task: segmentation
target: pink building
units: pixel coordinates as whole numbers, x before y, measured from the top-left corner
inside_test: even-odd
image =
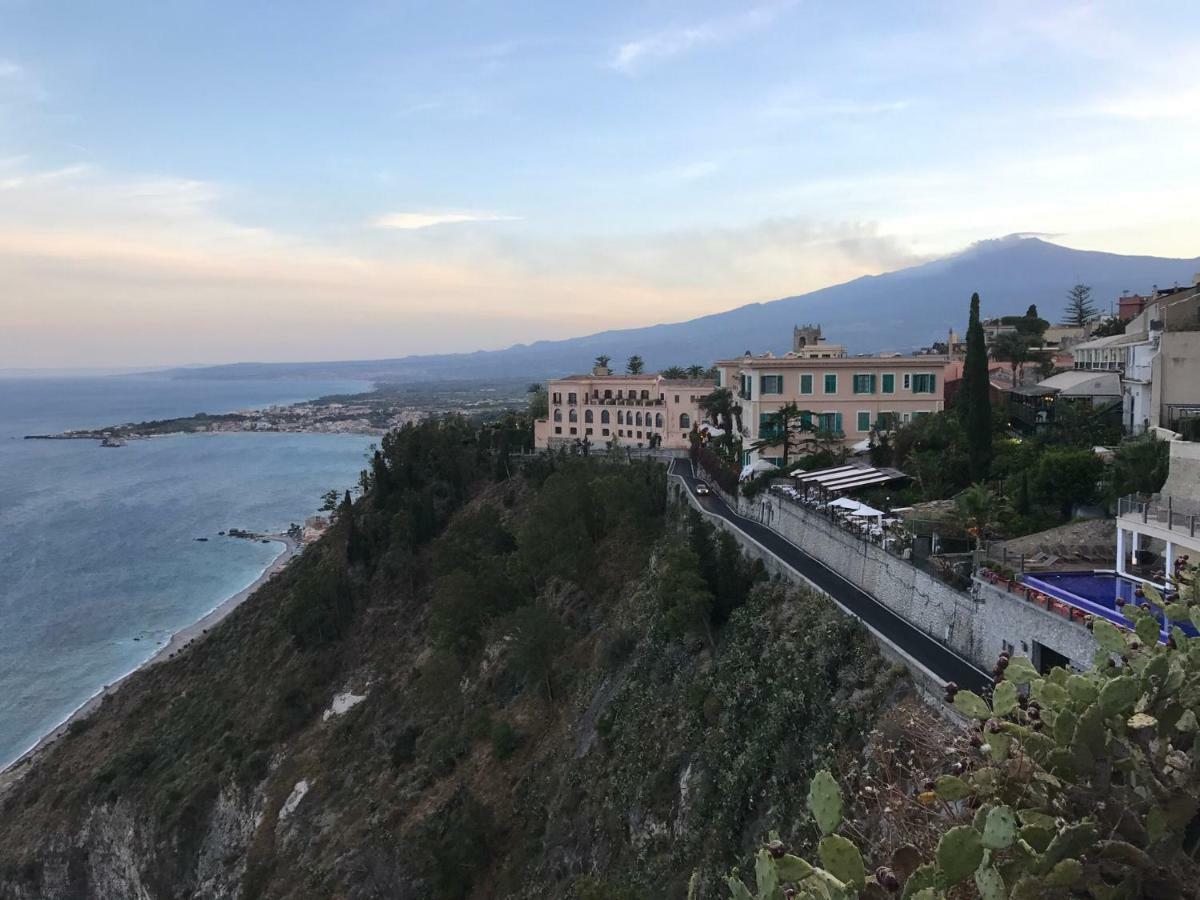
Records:
[[[890,355],[850,357],[842,346],[829,344],[819,337],[780,357],[767,354],[717,362],[720,386],[730,388],[741,402],[746,464],[759,457],[781,464],[778,447],[769,447],[757,452],[748,448],[771,433],[775,420],[774,413],[786,404],[795,403],[813,428],[840,434],[848,446],[866,440],[875,424],[886,430],[944,408],[943,379],[948,360],[945,356],[930,355],[912,356]]]
[[[657,374],[614,375],[607,369],[596,368],[591,374],[570,376],[548,382],[549,416],[535,422],[535,446],[542,449],[567,446],[586,439],[594,446],[611,443],[615,439],[620,446],[647,447],[656,444],[664,448],[687,449],[689,431],[703,419],[698,402],[717,387],[713,381],[666,379]]]

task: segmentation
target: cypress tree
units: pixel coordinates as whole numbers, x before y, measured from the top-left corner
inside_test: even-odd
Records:
[[[971,478],[976,482],[984,480],[989,472],[992,453],[992,419],[987,349],[979,311],[979,297],[976,292],[971,299],[969,324],[966,339],[966,355],[964,366],[960,411],[967,440]]]

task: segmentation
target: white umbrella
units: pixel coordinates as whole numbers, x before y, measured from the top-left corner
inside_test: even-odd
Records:
[[[853,499],[846,497],[840,497],[835,500],[830,502],[828,506],[844,509],[852,513],[856,513],[863,505]]]
[[[855,516],[870,517],[883,517],[883,512],[875,509],[865,504],[859,504],[858,509],[853,510],[849,513]]]
[[[756,473],[771,471],[778,471],[777,467],[771,463],[763,459],[756,459],[755,461],[743,467],[739,480],[746,480]]]

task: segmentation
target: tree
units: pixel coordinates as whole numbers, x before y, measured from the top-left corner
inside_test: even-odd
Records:
[[[661,371],[660,373],[663,378],[675,380],[681,380],[687,377],[687,373],[682,367],[676,366],[671,366]]]
[[[608,369],[611,357],[607,355],[601,354],[596,357],[594,361],[595,368]]]
[[[552,685],[553,662],[565,639],[565,630],[556,616],[550,611],[540,606],[532,605],[518,609],[511,619],[512,642],[510,652],[511,665],[514,671],[528,683],[542,685],[550,702],[554,700]]]
[[[992,419],[986,342],[980,317],[980,296],[976,293],[971,296],[969,323],[966,339],[966,357],[964,362],[963,383],[959,398],[962,417],[967,440],[968,457],[972,481],[984,481],[988,475],[992,452]]]
[[[1158,440],[1152,434],[1122,443],[1116,449],[1108,476],[1110,501],[1132,493],[1152,494],[1160,491],[1168,475],[1169,461],[1169,442]]]
[[[531,383],[527,388],[527,392],[530,396],[529,403],[529,414],[531,418],[538,419],[547,418],[549,414],[548,393],[543,385],[535,383]]]
[[[643,374],[644,366],[644,360],[638,355],[634,355],[628,358],[626,369],[628,374],[633,375]]]
[[[1014,387],[1020,383],[1020,373],[1030,358],[1030,348],[1027,338],[1019,332],[1007,332],[997,336],[993,342],[991,349],[993,357],[999,361],[1005,361],[1009,363],[1012,371],[1012,378]]]
[[[1025,315],[1026,318],[1035,319],[1039,318],[1037,307],[1035,304],[1030,304]]]
[[[1082,327],[1097,315],[1094,305],[1091,299],[1091,287],[1083,284],[1076,284],[1067,292],[1067,305],[1064,312],[1063,325]]]
[[[334,488],[322,494],[322,504],[320,511],[325,512],[336,513],[340,499],[340,492]]]
[[[696,633],[702,634],[711,649],[714,645],[711,620],[716,601],[700,571],[700,563],[696,553],[686,545],[680,544],[668,550],[665,554],[658,586],[658,596],[664,619],[669,629],[677,635]]]
[[[791,449],[807,439],[811,441],[815,436],[815,429],[812,424],[813,412],[806,410],[802,410],[793,402],[789,402],[771,414],[771,428],[751,447],[759,451],[770,448],[781,447],[784,466],[790,459]]]
[[[1127,323],[1127,321],[1114,316],[1107,319],[1098,325],[1092,332],[1092,338],[1115,336],[1124,334]]]
[[[984,484],[975,483],[955,497],[955,518],[962,528],[974,539],[977,551],[981,546],[984,539],[992,533],[999,519],[1003,501]]]
[[[689,379],[698,380],[704,377],[706,370],[705,366],[693,364],[687,368],[686,372]]]
[[[1037,495],[1057,504],[1064,519],[1069,519],[1077,505],[1089,502],[1095,497],[1102,468],[1102,462],[1090,448],[1050,448],[1043,454],[1039,463],[1033,486]]]

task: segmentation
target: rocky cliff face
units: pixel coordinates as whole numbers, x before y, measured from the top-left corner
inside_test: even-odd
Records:
[[[864,634],[822,600],[779,584],[759,583],[716,617],[713,644],[663,605],[664,549],[684,540],[700,551],[713,536],[689,534],[662,497],[636,515],[631,512],[658,476],[636,467],[589,463],[576,470],[471,487],[439,536],[415,548],[374,539],[370,499],[282,576],[257,593],[198,647],[136,676],[92,717],[44,754],[0,798],[0,898],[50,900],[86,898],[358,898],[551,897],[612,898],[681,896],[695,867],[705,874],[704,896],[722,896],[715,879],[774,827],[802,846],[809,838],[802,800],[811,771],[835,750],[858,744],[896,683]],[[556,525],[561,550],[530,546],[540,533],[542,504],[603,485],[604,521],[572,543],[569,523]],[[354,560],[354,541],[369,539],[371,550]],[[531,563],[555,575],[528,580]],[[616,509],[612,496],[625,493],[629,505]]]

